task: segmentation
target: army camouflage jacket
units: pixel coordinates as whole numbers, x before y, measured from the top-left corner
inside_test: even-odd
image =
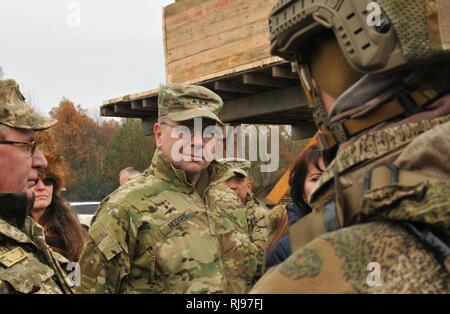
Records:
[[[333,232],[326,233],[314,239],[298,250],[285,262],[266,273],[257,283],[251,292],[256,293],[449,293],[450,275],[449,251],[450,221],[450,166],[448,159],[450,148],[450,115],[438,118],[403,124],[363,135],[341,151],[323,174],[312,197],[314,211],[320,211],[329,200],[335,198],[337,189],[344,191],[356,185],[362,185],[366,172],[375,167],[392,164],[403,170],[420,173],[431,179],[409,186],[398,184],[384,186],[366,193],[363,197],[360,216],[351,223]]]
[[[62,257],[58,256],[45,244],[44,229],[30,218],[20,214],[26,213],[26,208],[17,208],[15,205],[19,203],[18,195],[12,194],[0,193],[1,206],[0,211],[0,293],[24,293],[51,294],[72,293],[67,277],[59,263],[64,261]]]
[[[227,283],[224,274],[224,267],[220,252],[220,248],[211,214],[207,209],[197,189],[188,183],[183,171],[174,168],[168,159],[157,150],[153,158],[151,166],[141,175],[122,186],[103,201],[93,220],[89,235],[80,257],[81,277],[81,286],[79,291],[85,293],[222,293],[227,291]]]
[[[232,173],[227,173],[227,166],[219,163],[215,165],[212,176],[212,182],[205,194],[205,200],[214,222],[216,235],[217,235],[224,265],[224,270],[228,285],[227,290],[228,293],[247,293],[261,275],[263,264],[266,242],[268,237],[269,231],[265,220],[267,209],[256,201],[252,195],[248,195],[245,205],[239,198],[236,193],[224,184],[224,182],[235,175]]]

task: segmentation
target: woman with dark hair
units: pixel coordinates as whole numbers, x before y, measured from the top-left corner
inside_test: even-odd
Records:
[[[293,202],[286,205],[286,212],[278,227],[274,232],[268,248],[269,252],[266,259],[266,268],[269,268],[282,262],[291,255],[290,241],[288,234],[288,227],[312,211],[307,201],[314,188],[315,184],[325,169],[324,162],[317,145],[312,145],[301,152],[291,172],[289,181],[290,187],[290,195]]]
[[[316,183],[326,168],[319,149],[317,145],[312,145],[304,150],[299,156],[291,174],[289,182],[290,186],[290,195],[292,200],[299,208],[303,209],[301,216],[297,220],[312,211],[307,201],[314,188]]]
[[[71,261],[78,261],[79,256],[83,245],[83,233],[82,228],[76,215],[66,204],[65,200],[60,195],[60,191],[64,184],[65,177],[61,158],[46,156],[48,163],[48,168],[40,171],[38,180],[33,189],[35,200],[31,215],[34,220],[44,227],[46,240],[47,244],[55,251],[59,253]]]

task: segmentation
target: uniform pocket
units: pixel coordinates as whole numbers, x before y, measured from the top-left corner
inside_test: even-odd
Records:
[[[54,274],[53,269],[43,264],[35,257],[30,253],[26,253],[26,258],[19,262],[7,268],[0,270],[0,281],[5,281],[17,292],[26,294],[39,292],[42,293],[61,293],[61,292],[55,283],[51,283],[51,278]]]
[[[105,227],[101,223],[93,226],[89,232],[98,249],[103,253],[105,257],[108,261],[118,254],[123,250],[121,246]]]

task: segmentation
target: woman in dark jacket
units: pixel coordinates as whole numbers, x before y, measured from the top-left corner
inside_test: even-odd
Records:
[[[289,181],[291,189],[290,194],[293,202],[286,205],[289,226],[293,224],[312,211],[308,204],[307,199],[312,192],[315,186],[315,184],[325,169],[325,166],[319,150],[317,146],[313,144],[313,146],[306,148],[299,156],[290,176],[290,181]],[[282,262],[291,255],[290,240],[288,235],[282,238],[273,246],[269,248],[269,252],[266,258],[266,268],[270,268]]]
[[[55,251],[59,253],[71,261],[78,261],[79,256],[83,245],[83,233],[82,228],[76,215],[66,203],[60,195],[60,191],[64,184],[64,174],[62,160],[51,156],[46,156],[48,163],[48,168],[39,172],[39,178],[33,189],[35,197],[35,202],[31,214],[32,218],[42,226],[45,230],[46,243]]]

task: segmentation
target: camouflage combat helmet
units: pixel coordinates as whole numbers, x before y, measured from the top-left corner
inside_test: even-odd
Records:
[[[43,130],[53,126],[56,122],[56,120],[46,118],[38,114],[25,102],[25,98],[20,92],[18,84],[13,79],[9,79],[5,80],[0,80],[0,123],[9,127],[21,129]]]
[[[297,0],[280,0],[270,13],[269,24],[271,47],[271,53],[292,61],[297,61],[297,53],[307,39],[325,29],[331,29],[334,33],[342,51],[350,65],[359,71],[364,73],[383,72],[400,68],[407,65],[450,53],[450,31],[444,27],[450,20],[449,8],[445,1],[423,0],[380,0],[376,1],[364,0],[319,0],[315,1]]]
[[[446,90],[431,89],[427,91],[412,88],[404,91],[405,95],[395,95],[392,104],[388,102],[374,110],[359,119],[330,121],[329,108],[325,108],[321,92],[325,91],[335,99],[339,98],[358,82],[368,78],[391,84],[389,78],[395,83],[393,72],[424,68],[432,61],[448,62],[450,55],[450,9],[446,1],[430,0],[318,0],[314,1],[300,0],[280,0],[270,13],[269,22],[271,53],[294,62],[304,91],[310,106],[314,107],[314,119],[319,130],[318,141],[322,151],[328,150],[382,121],[413,113],[423,109]],[[360,106],[357,102],[344,106],[338,106],[335,102],[332,112],[337,115],[341,109]],[[318,57],[315,50],[316,45],[322,45],[321,51],[332,50],[323,54],[325,60],[317,61]],[[330,66],[335,68],[330,72]],[[324,42],[332,44],[326,46]]]
[[[173,84],[173,85],[160,86],[158,98],[158,116],[166,116],[175,122],[190,120],[196,118],[205,118],[213,120],[222,125],[223,124],[218,115],[223,105],[223,101],[219,96],[208,89],[202,86],[183,84]]]

